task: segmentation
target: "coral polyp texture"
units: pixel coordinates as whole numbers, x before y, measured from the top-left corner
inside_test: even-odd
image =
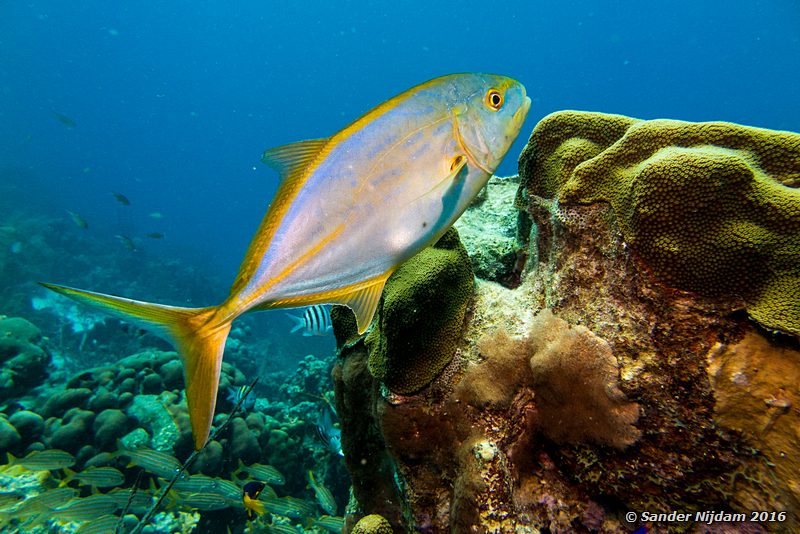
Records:
[[[545,310],[536,319],[531,330],[538,333],[529,340],[530,362],[540,418],[540,426],[544,434],[557,443],[594,443],[623,449],[639,440],[640,432],[634,425],[639,418],[639,407],[627,399],[618,386],[619,369],[617,361],[608,343],[583,326],[572,326]]]
[[[401,266],[388,280],[377,314],[376,326],[366,337],[365,342],[370,352],[369,370],[393,392],[404,394],[416,391],[429,384],[454,356],[461,333],[468,301],[472,293],[473,277],[470,259],[455,230],[451,229],[434,245],[421,252]]]
[[[751,317],[768,328],[800,335],[800,189],[800,134],[767,130],[721,122],[693,123],[671,120],[640,120],[614,115],[570,111],[551,114],[538,124],[519,162],[527,194],[555,200],[561,205],[610,203],[625,240],[659,279],[676,288],[711,297],[723,296],[741,299]]]

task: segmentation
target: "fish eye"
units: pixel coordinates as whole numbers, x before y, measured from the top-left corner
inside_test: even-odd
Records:
[[[498,90],[494,89],[490,89],[485,96],[485,102],[488,107],[494,111],[498,111],[502,106],[504,101],[503,96]]]

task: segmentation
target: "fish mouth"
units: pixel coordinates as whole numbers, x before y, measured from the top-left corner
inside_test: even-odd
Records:
[[[531,98],[527,96],[524,97],[523,105],[515,112],[513,116],[513,120],[514,124],[520,127],[524,121],[530,108],[531,104]]]

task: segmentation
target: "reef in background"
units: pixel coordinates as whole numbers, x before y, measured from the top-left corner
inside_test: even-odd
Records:
[[[353,335],[351,313],[339,310],[333,316],[341,356],[334,374],[345,453],[359,507],[348,526],[361,514],[381,514],[399,531],[518,532],[532,527],[557,532],[628,532],[644,524],[626,521],[626,512],[741,512],[748,521],[708,525],[701,520],[659,525],[675,532],[722,532],[726,528],[746,528],[750,532],[793,530],[800,526],[800,347],[797,320],[800,310],[800,135],[731,125],[649,121],[593,113],[563,112],[544,119],[536,128],[520,162],[518,209],[514,258],[527,259],[516,283],[502,285],[477,279],[452,360],[413,395],[380,382],[369,373],[370,345]],[[750,511],[776,512],[750,524]],[[443,288],[430,285],[433,303]]]
[[[0,529],[17,529],[28,532],[68,532],[101,514],[117,514],[125,505],[135,483],[139,482],[136,505],[127,510],[124,531],[129,532],[152,504],[156,486],[163,487],[194,448],[185,397],[183,367],[176,353],[149,349],[118,360],[115,364],[90,368],[67,377],[52,364],[50,342],[27,319],[0,317],[0,462],[5,461],[7,453],[19,458],[42,451],[68,458],[67,465],[34,466],[22,458],[0,466]],[[323,518],[323,514],[338,515],[347,502],[349,481],[338,453],[317,437],[323,411],[328,410],[331,360],[307,355],[292,375],[271,372],[260,376],[261,382],[217,439],[210,441],[160,508],[161,515],[146,526],[145,532],[175,532],[175,523],[192,519],[184,531],[218,531],[230,526],[232,533],[242,532],[247,524],[241,498],[242,488],[247,481],[260,481],[269,484],[261,496],[268,513],[249,526],[251,532],[265,532],[276,525],[305,524],[311,533],[327,531],[317,524],[338,525],[342,518]],[[227,420],[246,382],[244,373],[227,361],[222,367],[215,428]],[[116,469],[117,479],[98,489],[81,479],[99,466]],[[316,485],[329,488],[331,499],[320,512],[314,490],[308,486],[308,473],[313,471]],[[104,511],[77,516],[64,510],[93,506],[96,499]],[[60,470],[64,467],[72,468],[78,475]],[[114,523],[118,516],[103,519]],[[143,481],[135,478],[142,471]]]

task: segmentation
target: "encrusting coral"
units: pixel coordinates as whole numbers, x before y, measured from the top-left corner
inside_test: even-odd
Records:
[[[780,508],[789,505],[794,509],[800,509],[800,412],[800,366],[798,362],[800,351],[776,345],[751,331],[738,343],[728,345],[717,343],[708,353],[708,373],[716,398],[715,419],[720,426],[748,435],[772,466],[776,475],[772,480],[781,490],[781,496],[790,502],[784,504],[758,502],[750,492],[740,490],[734,495],[743,508],[776,507]]]
[[[434,245],[424,250],[402,265],[388,280],[376,316],[375,325],[364,340],[369,351],[369,370],[395,393],[407,394],[418,390],[429,384],[454,356],[461,333],[467,304],[472,293],[473,277],[470,260],[455,230],[451,229]]]
[[[741,298],[749,314],[765,327],[800,335],[800,188],[800,135],[724,123],[692,123],[670,120],[643,121],[622,116],[583,112],[557,112],[539,122],[520,160],[521,173],[528,178],[523,182],[527,195],[555,199],[561,205],[610,203],[625,240],[659,279],[677,288],[709,297],[723,296]]]

